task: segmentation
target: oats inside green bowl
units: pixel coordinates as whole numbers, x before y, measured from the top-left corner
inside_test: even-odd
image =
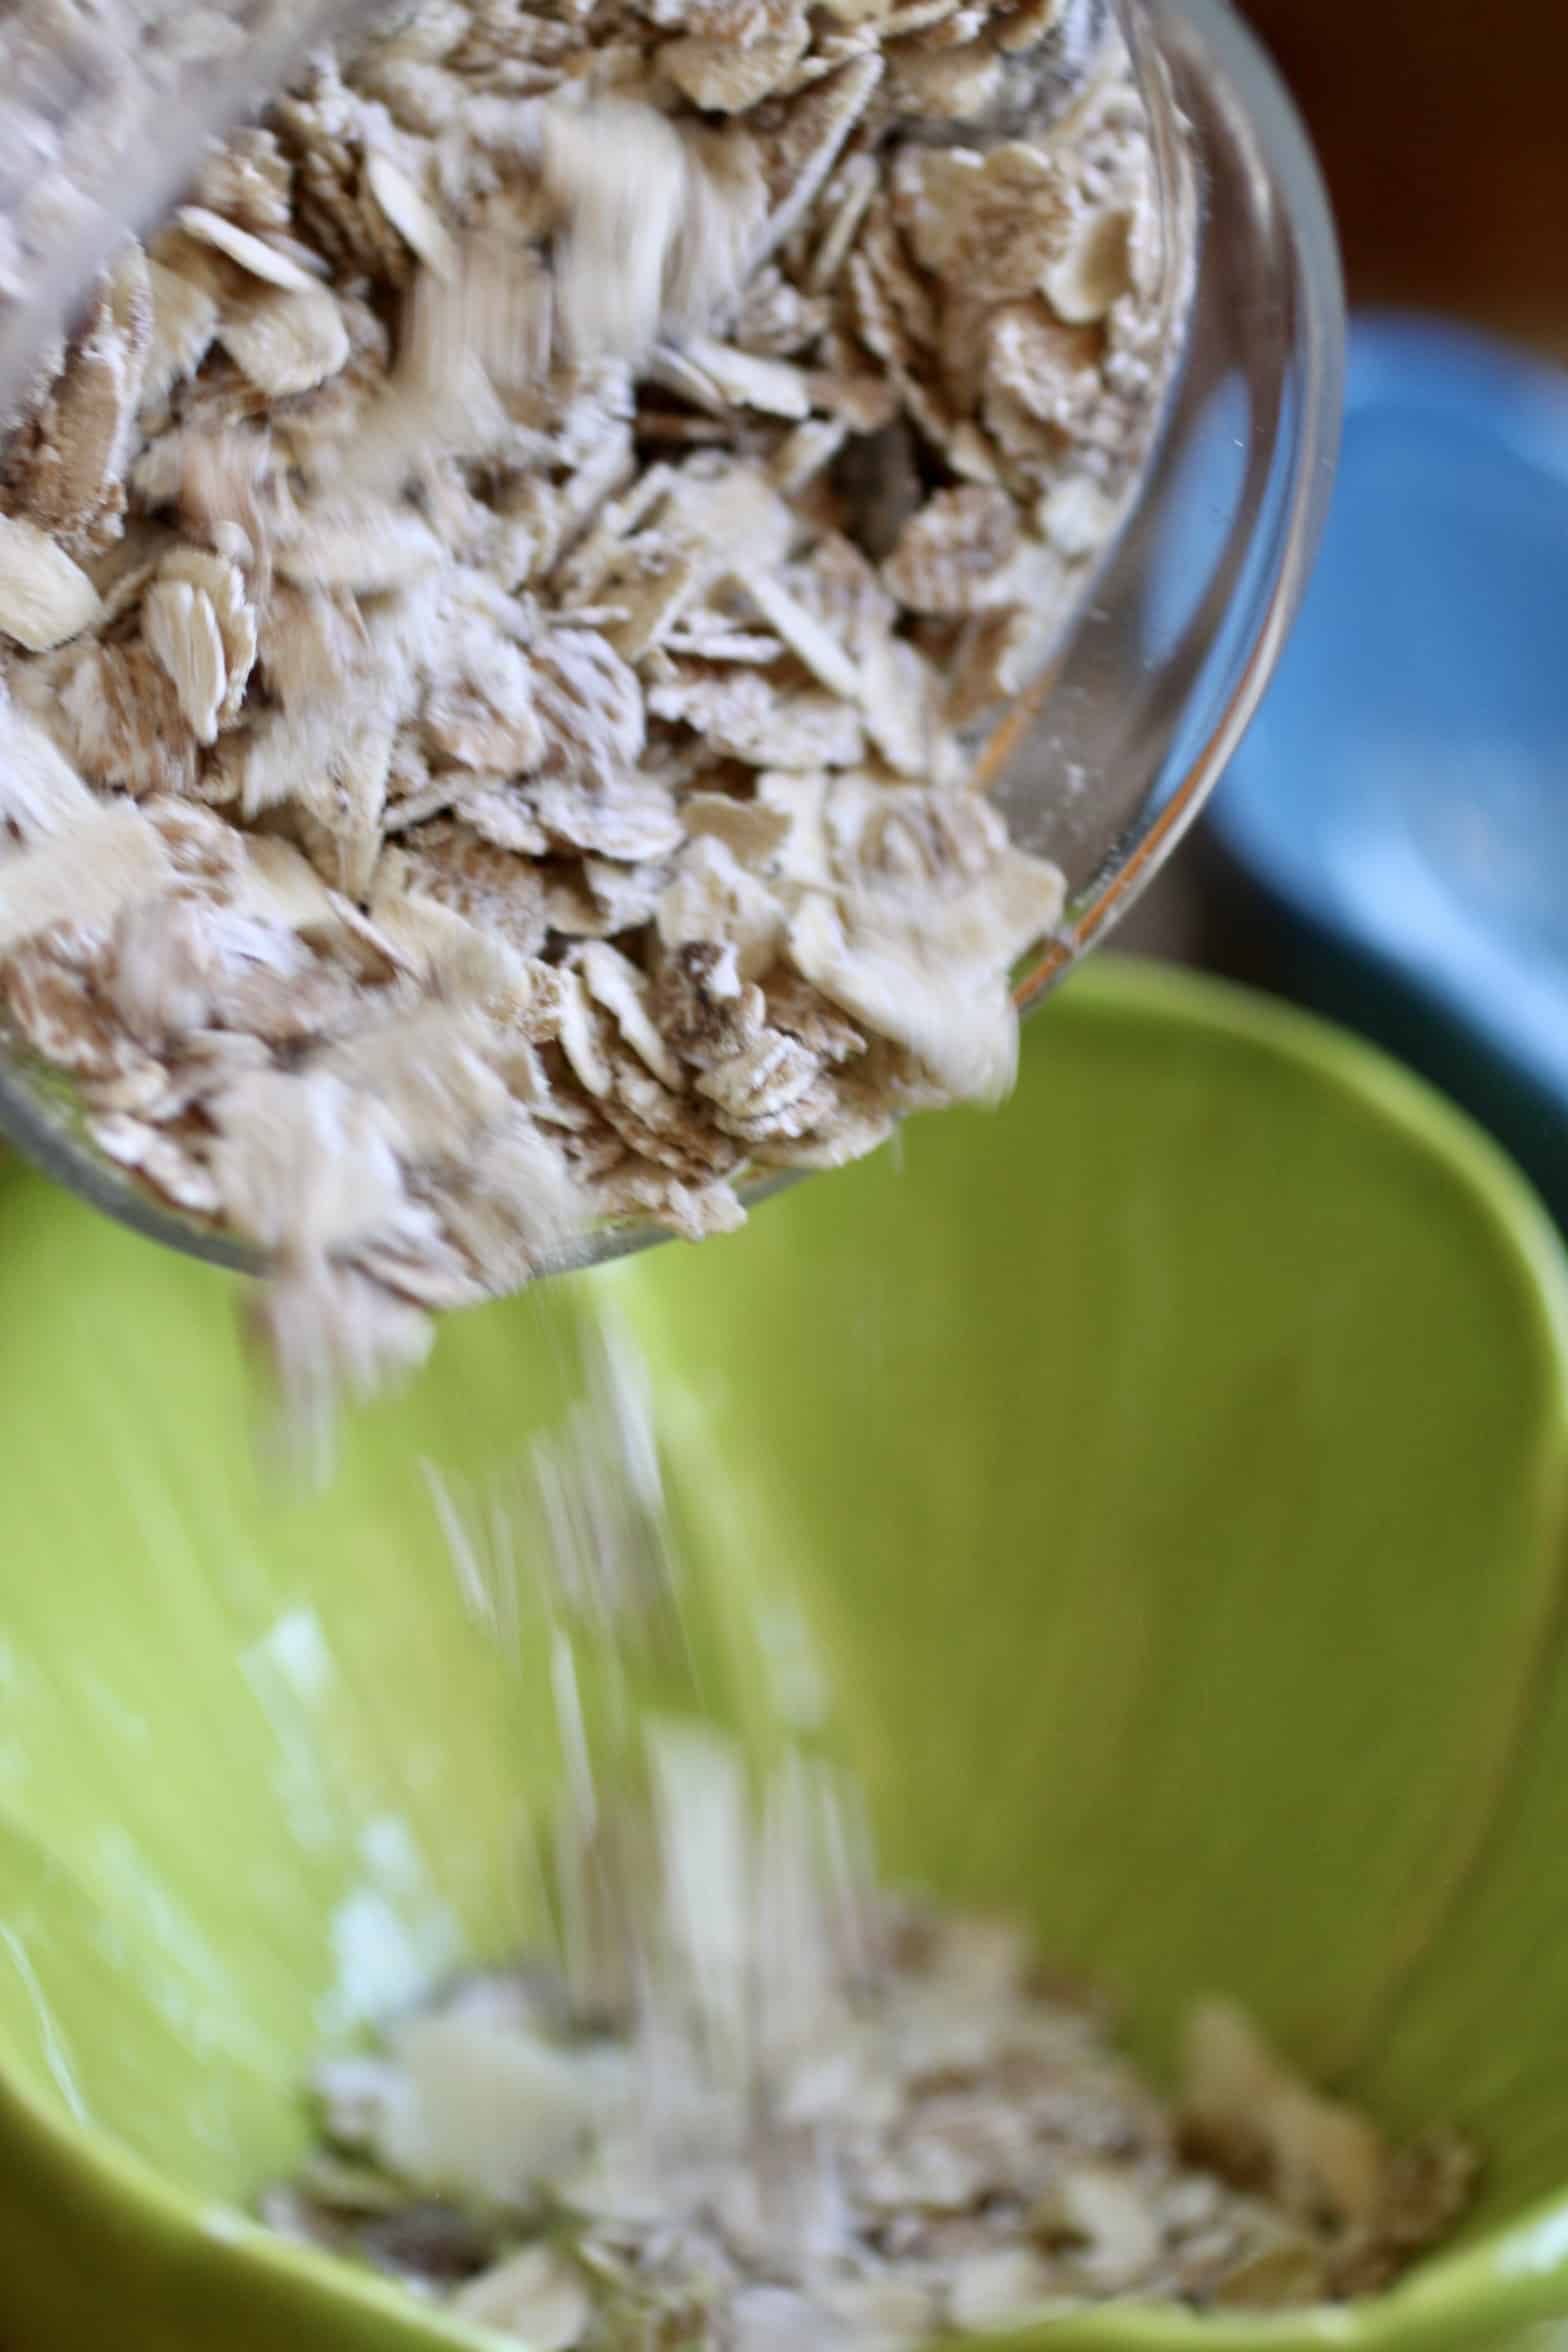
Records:
[[[631,1849],[664,1861],[618,2002],[585,2016],[565,1972],[549,1962],[460,1978],[392,2027],[374,2053],[327,2062],[319,2074],[322,2151],[263,2207],[274,2226],[373,2265],[542,2352],[668,2344],[763,2352],[911,2345],[950,2329],[984,2332],[1047,2307],[1120,2297],[1259,2309],[1337,2300],[1386,2287],[1463,2213],[1475,2167],[1466,2144],[1445,2134],[1396,2150],[1361,2113],[1314,2093],[1281,2063],[1239,2009],[1215,2002],[1193,2012],[1180,2100],[1168,2102],[1118,2050],[1096,2005],[1041,1973],[1027,1936],[995,1921],[890,1901],[833,1900],[818,1867],[843,1816],[798,1757],[773,1777],[748,1835],[743,1766],[723,1745],[683,1732],[655,1746],[659,1828],[633,1827]]]
[[[616,2352],[664,2344],[726,2352],[848,2352],[1003,2326],[1037,2309],[1123,2297],[1262,2308],[1340,2300],[1386,2286],[1460,2216],[1475,2166],[1463,2141],[1441,2135],[1395,2150],[1362,2115],[1298,2081],[1235,2006],[1208,2002],[1189,2018],[1181,2096],[1171,2103],[1116,2049],[1099,2007],[1043,1973],[1029,1936],[1006,1923],[882,1893],[858,1791],[823,1755],[824,1699],[776,1679],[775,1723],[748,1721],[746,1741],[705,1719],[683,1637],[679,1549],[664,1518],[648,1383],[623,1347],[594,1345],[587,1393],[519,1479],[480,1503],[501,1559],[531,1561],[566,1772],[536,1849],[553,1933],[516,1967],[461,1976],[388,2025],[378,2048],[328,2060],[317,2076],[322,2145],[304,2172],[264,2203],[274,2226],[365,2261],[541,2352]],[[464,1513],[437,1479],[436,1496],[463,1583],[482,1608],[495,1599]]]

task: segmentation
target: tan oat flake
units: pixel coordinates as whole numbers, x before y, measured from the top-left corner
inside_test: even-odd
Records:
[[[997,600],[997,589],[1019,544],[1019,520],[1015,505],[1001,489],[967,486],[938,493],[905,527],[882,575],[902,605],[914,612],[935,615],[960,615]]]
[[[338,372],[348,361],[351,346],[342,311],[331,292],[307,279],[300,287],[287,286],[258,296],[220,324],[216,337],[256,389],[279,398],[312,390]]]
[[[121,909],[154,892],[172,879],[167,852],[160,837],[134,805],[120,804],[96,810],[80,824],[16,856],[0,860],[0,954],[62,921],[90,930],[109,924]]]
[[[0,514],[0,631],[31,653],[44,653],[81,634],[97,617],[101,609],[99,596],[90,579],[56,543],[26,519]]]

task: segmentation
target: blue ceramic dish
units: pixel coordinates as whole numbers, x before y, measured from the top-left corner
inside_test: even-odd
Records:
[[[1467,332],[1412,319],[1371,318],[1353,330],[1342,463],[1318,569],[1277,678],[1213,806],[1212,831],[1230,862],[1264,898],[1280,978],[1294,993],[1373,1034],[1423,1068],[1495,1128],[1568,1219],[1568,376]]]

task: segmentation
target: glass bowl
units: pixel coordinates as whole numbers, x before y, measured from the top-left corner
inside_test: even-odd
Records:
[[[1266,57],[1225,0],[1130,0],[1123,13],[1174,189],[1178,115],[1188,124],[1198,206],[1196,287],[1183,365],[1151,473],[1086,607],[1051,668],[993,734],[980,771],[1021,845],[1055,859],[1069,882],[1063,922],[1019,970],[1015,998],[1028,1011],[1129,906],[1190,825],[1257,707],[1301,598],[1330,492],[1343,389],[1343,289],[1331,217],[1317,167],[1292,105]],[[146,1236],[211,1262],[254,1273],[264,1262],[255,1247],[160,1205],[94,1150],[63,1080],[12,1049],[0,1058],[0,1134],[84,1200]],[[649,1224],[591,1231],[558,1266],[598,1263],[666,1237]],[[786,1171],[743,1188],[749,1206],[799,1178]]]

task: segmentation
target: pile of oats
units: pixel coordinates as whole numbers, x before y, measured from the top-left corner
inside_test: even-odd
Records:
[[[853,1160],[912,1108],[1000,1094],[1016,1063],[1009,969],[1059,918],[1060,874],[1014,846],[975,778],[987,732],[1060,645],[1141,480],[1179,349],[1192,249],[1186,210],[1163,201],[1147,114],[1107,0],[429,0],[349,60],[324,54],[266,118],[216,150],[170,221],[121,255],[0,462],[0,1004],[15,1041],[73,1082],[95,1147],[164,1202],[271,1252],[261,1323],[297,1394],[369,1384],[424,1352],[430,1312],[512,1289],[605,1220],[651,1221],[692,1239],[735,1226],[743,1177]]]
[[[993,1921],[882,1901],[848,1917],[814,1906],[803,1834],[823,1827],[822,1787],[796,1763],[770,1785],[751,1847],[736,1832],[744,1804],[721,1748],[693,1749],[689,1733],[662,1759],[659,1786],[666,1870],[652,1965],[615,2005],[584,2014],[548,1964],[467,1976],[391,2028],[377,2052],[326,2063],[317,2076],[324,2141],[299,2178],[264,2199],[264,2215],[279,2231],[360,2262],[537,2351],[884,2352],[1114,2298],[1223,2310],[1297,2307],[1379,2291],[1458,2223],[1474,2182],[1470,2150],[1450,2134],[1395,2151],[1360,2113],[1316,2095],[1285,2068],[1238,2009],[1215,2003],[1192,2018],[1183,2095],[1173,2108],[1118,2051],[1094,2006],[1042,1978],[1024,1935]]]

